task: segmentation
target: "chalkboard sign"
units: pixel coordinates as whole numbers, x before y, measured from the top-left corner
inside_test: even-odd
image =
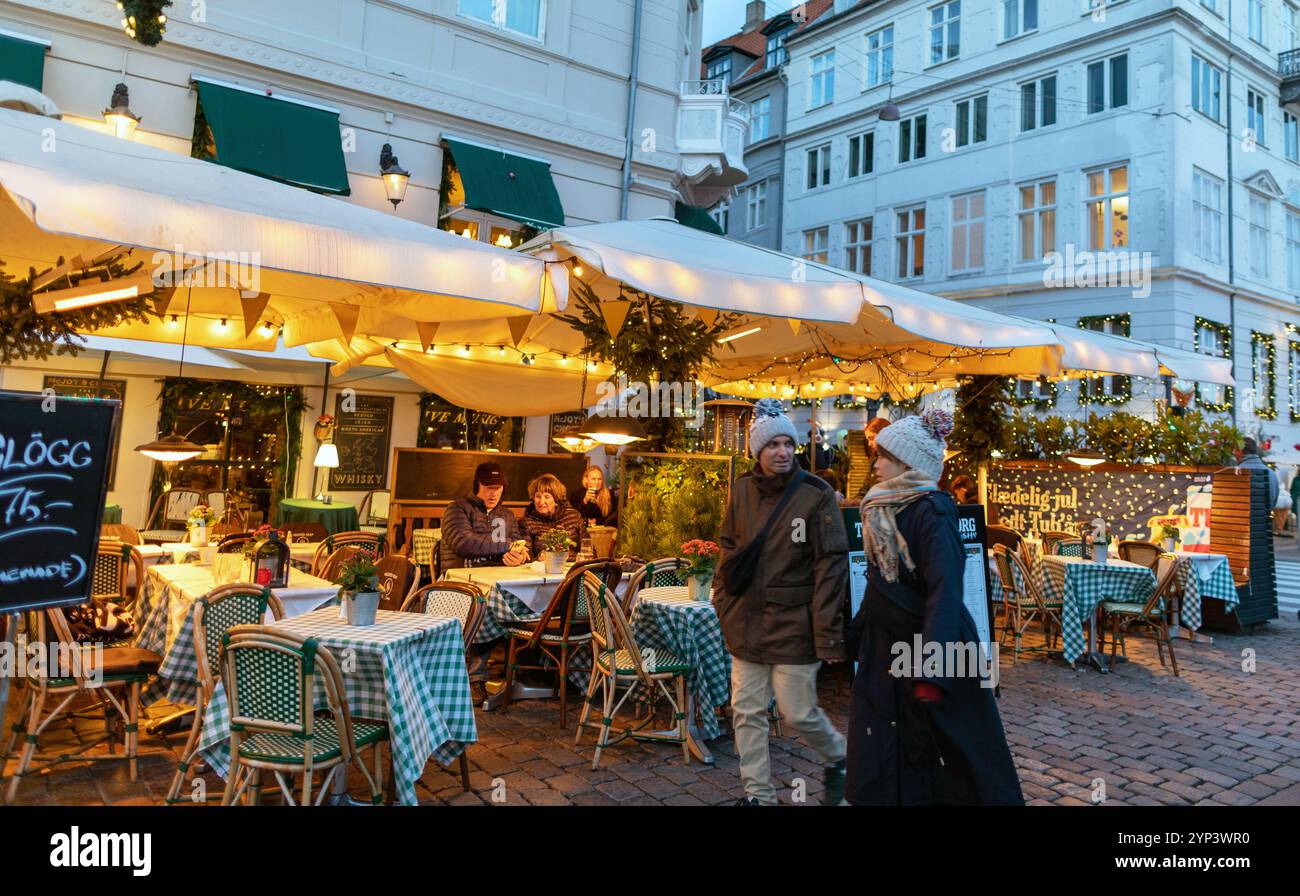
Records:
[[[36,393],[0,392],[0,613],[82,603],[89,599],[106,493],[106,476],[112,436],[120,404],[113,400],[49,397]]]
[[[345,410],[344,395],[336,395],[336,418],[338,422],[334,434],[334,441],[339,455],[339,466],[329,471],[329,490],[334,491],[364,491],[387,488],[387,462],[394,403],[393,396],[366,395],[358,394],[349,396],[348,405],[355,403],[351,411]]]
[[[112,399],[124,405],[127,380],[45,375],[43,385],[44,389],[53,391],[56,396]],[[108,488],[111,492],[115,487],[115,478],[120,440],[120,413],[115,422],[107,481]]]
[[[582,410],[551,414],[549,424],[548,449],[551,453],[570,453],[564,448],[555,442],[555,438],[574,437],[579,437],[579,433],[588,419],[588,413]]]
[[[499,464],[507,479],[502,501],[507,502],[528,503],[527,485],[532,479],[545,473],[552,473],[571,491],[578,488],[588,461],[584,455],[571,456],[477,452],[413,448],[397,448],[394,452],[394,476],[392,501],[397,502],[438,502],[454,500],[470,493],[477,464],[489,461]]]

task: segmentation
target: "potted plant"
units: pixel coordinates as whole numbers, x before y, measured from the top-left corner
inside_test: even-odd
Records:
[[[198,547],[206,547],[208,543],[207,529],[216,522],[216,515],[210,506],[203,504],[198,504],[189,512],[186,524],[191,545]]]
[[[557,527],[542,534],[539,540],[542,549],[540,554],[540,558],[544,565],[544,571],[548,574],[562,574],[570,551],[575,547],[575,543],[566,531]]]
[[[689,595],[692,600],[702,601],[711,599],[711,582],[714,576],[720,553],[720,548],[715,542],[698,539],[693,539],[681,545],[680,555],[691,562],[685,571]]]
[[[1161,530],[1161,535],[1162,545],[1165,551],[1171,553],[1176,550],[1180,536],[1179,530],[1176,526],[1168,525],[1162,525]]]
[[[335,581],[340,586],[348,624],[356,626],[368,626],[374,624],[380,597],[377,572],[374,562],[376,555],[363,549],[344,562]]]

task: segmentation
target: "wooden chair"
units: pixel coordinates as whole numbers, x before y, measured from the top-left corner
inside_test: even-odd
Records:
[[[381,595],[379,609],[395,611],[406,605],[419,587],[420,569],[405,556],[391,554],[379,559],[375,564],[378,575],[378,588]]]
[[[385,723],[353,720],[346,698],[341,671],[331,652],[316,641],[260,625],[238,625],[222,635],[222,679],[230,703],[230,765],[222,805],[231,805],[248,791],[252,805],[260,801],[261,771],[271,771],[288,805],[319,805],[328,793],[335,775],[353,766],[359,768],[370,787],[372,804],[383,800],[380,744],[390,739]],[[328,715],[315,715],[316,679],[321,679],[329,709]],[[284,775],[302,774],[302,785],[296,802]],[[360,753],[369,746],[374,749],[374,775],[361,760]],[[327,772],[313,802],[313,787],[315,771]]]
[[[359,524],[362,531],[383,535],[387,534],[391,492],[387,489],[376,489],[368,492],[363,499],[358,511]]]
[[[648,562],[634,572],[629,579],[621,600],[621,609],[627,618],[631,619],[640,590],[646,588],[684,585],[685,581],[683,570],[691,566],[690,561],[679,557],[667,557]]]
[[[651,664],[647,663],[612,588],[608,587],[593,571],[583,572],[583,581],[591,608],[590,614],[593,646],[593,669],[578,723],[575,745],[580,743],[583,729],[590,726],[599,730],[592,766],[596,770],[603,749],[624,739],[655,740],[680,744],[686,765],[690,764],[686,712],[686,676],[691,669],[688,663],[666,652],[657,651]],[[639,684],[644,685],[650,694],[666,697],[672,707],[675,734],[645,730],[656,720],[653,712],[636,722],[621,726],[619,735],[613,742],[609,739],[618,712]],[[602,714],[600,724],[588,722],[591,706],[596,703],[598,689],[601,695]],[[622,698],[615,701],[617,689],[621,685],[627,687]],[[673,682],[674,688],[670,691],[667,682]]]
[[[128,611],[133,611],[137,597],[145,581],[145,567],[142,555],[131,545],[122,543],[101,542],[98,547],[91,583],[91,600],[100,605],[111,601]]]
[[[138,546],[144,544],[140,534],[134,527],[119,523],[108,523],[101,526],[101,536],[116,539],[121,543]]]
[[[385,538],[374,533],[359,531],[350,531],[325,536],[316,550],[312,563],[313,575],[318,575],[315,571],[328,557],[341,547],[348,546],[366,547],[378,558],[384,555]]]
[[[1013,529],[1003,526],[992,524],[986,527],[987,533],[987,539],[990,546],[1002,545],[1015,552],[1021,552],[1022,548],[1023,537]]]
[[[502,711],[509,709],[511,691],[515,675],[519,669],[543,670],[549,668],[544,665],[524,665],[519,662],[519,652],[537,649],[559,669],[560,727],[567,727],[567,680],[570,656],[575,649],[591,641],[590,616],[590,596],[586,583],[585,572],[591,572],[614,593],[622,575],[618,562],[606,560],[575,564],[557,588],[548,606],[537,618],[506,625],[509,641]]]
[[[1041,538],[1042,546],[1042,550],[1045,555],[1056,553],[1056,545],[1063,541],[1079,540],[1078,534],[1057,530],[1042,533]]]
[[[285,540],[292,543],[312,543],[323,542],[330,536],[323,524],[312,522],[295,522],[280,526],[285,534]]]
[[[1053,553],[1059,556],[1078,558],[1083,558],[1087,556],[1084,543],[1083,541],[1076,538],[1071,540],[1061,540],[1053,542]]]
[[[186,537],[185,525],[190,511],[204,500],[200,492],[189,489],[172,489],[159,496],[149,514],[145,528],[140,534],[146,542],[160,543],[180,541]]]
[[[1165,666],[1164,649],[1167,645],[1174,676],[1179,676],[1173,642],[1168,626],[1166,599],[1172,599],[1176,585],[1177,564],[1171,564],[1144,603],[1130,602],[1103,601],[1098,622],[1098,631],[1103,631],[1105,623],[1109,623],[1111,630],[1111,657],[1115,656],[1117,645],[1122,648],[1126,657],[1125,633],[1131,628],[1139,627],[1153,630],[1161,666]]]
[[[1120,559],[1148,567],[1154,572],[1158,571],[1159,560],[1164,550],[1158,545],[1149,542],[1133,541],[1120,541],[1118,547],[1118,552]]]
[[[253,533],[248,531],[225,534],[221,539],[217,546],[217,553],[238,553],[242,551],[244,545],[248,542],[253,540]]]
[[[318,563],[313,561],[312,575],[325,581],[334,582],[337,578],[344,563],[367,549],[363,546],[354,544],[340,547]],[[318,548],[317,559],[321,556]]]
[[[197,755],[202,731],[202,720],[220,674],[220,648],[224,634],[236,625],[262,625],[268,608],[276,622],[284,617],[281,601],[268,589],[247,583],[233,583],[215,588],[194,602],[193,629],[198,682],[198,695],[190,731],[166,798],[167,803],[188,802],[179,796]]]
[[[26,720],[13,728],[0,760],[0,767],[6,765],[20,732],[26,737],[5,797],[5,805],[12,804],[23,776],[45,773],[54,766],[69,761],[98,761],[126,759],[130,781],[138,780],[138,723],[141,687],[158,669],[163,659],[153,652],[131,647],[107,647],[100,653],[85,650],[73,638],[62,609],[52,608],[36,612],[36,639],[47,646],[47,660],[28,681],[17,718]],[[39,739],[51,723],[70,714],[70,706],[80,697],[92,697],[104,712],[105,734],[88,742],[80,742],[69,754],[49,755],[37,753]],[[109,756],[85,756],[85,752],[104,742],[111,744]],[[123,752],[120,756],[112,752],[113,741],[122,740]],[[46,704],[56,700],[57,704],[45,714]],[[33,769],[33,761],[46,763]]]
[[[466,651],[472,643],[482,620],[483,596],[481,591],[469,583],[451,582],[436,582],[419,589],[410,595],[401,608],[403,612],[413,612],[436,616],[446,616],[460,620],[463,640]],[[459,767],[463,791],[467,792],[471,789],[467,753],[462,751],[459,758]]]
[[[1038,583],[1019,554],[1000,544],[992,548],[1003,592],[1004,622],[999,644],[1004,641],[1009,630],[1014,636],[1013,666],[1018,661],[1023,633],[1036,618],[1043,627],[1049,650],[1054,643],[1055,636],[1062,631],[1061,615],[1064,607],[1060,602],[1049,602],[1042,593]]]

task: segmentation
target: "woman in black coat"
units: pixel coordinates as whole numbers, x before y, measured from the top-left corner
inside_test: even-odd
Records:
[[[978,651],[979,635],[962,599],[966,555],[957,530],[956,505],[935,483],[942,468],[944,424],[916,424],[900,430],[900,423],[924,418],[909,418],[884,430],[877,444],[879,481],[863,504],[864,533],[869,559],[868,585],[862,606],[849,631],[850,656],[856,642],[859,665],[853,684],[848,739],[846,798],[853,805],[1023,805],[1022,793],[995,701],[987,659]],[[894,454],[890,444],[918,466],[909,466]],[[937,663],[922,662],[936,655],[925,646],[938,645]],[[938,440],[932,454],[926,438]]]

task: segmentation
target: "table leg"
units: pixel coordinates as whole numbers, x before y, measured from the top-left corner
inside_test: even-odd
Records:
[[[1094,610],[1089,619],[1088,642],[1085,659],[1104,674],[1109,673],[1110,669],[1106,657],[1096,650],[1096,630],[1099,608]]]
[[[510,697],[511,701],[536,699],[549,699],[558,697],[558,688],[543,686],[539,687],[526,685],[516,680],[511,687]],[[505,701],[505,694],[504,681],[488,681],[485,686],[489,694],[488,700],[484,701],[483,708],[490,711],[499,708]]]
[[[705,741],[702,733],[698,725],[696,712],[697,708],[694,697],[688,694],[686,711],[688,723],[687,730],[687,746],[693,756],[699,761],[707,765],[713,765],[715,760]],[[655,736],[668,737],[676,736],[676,728],[653,731]]]

